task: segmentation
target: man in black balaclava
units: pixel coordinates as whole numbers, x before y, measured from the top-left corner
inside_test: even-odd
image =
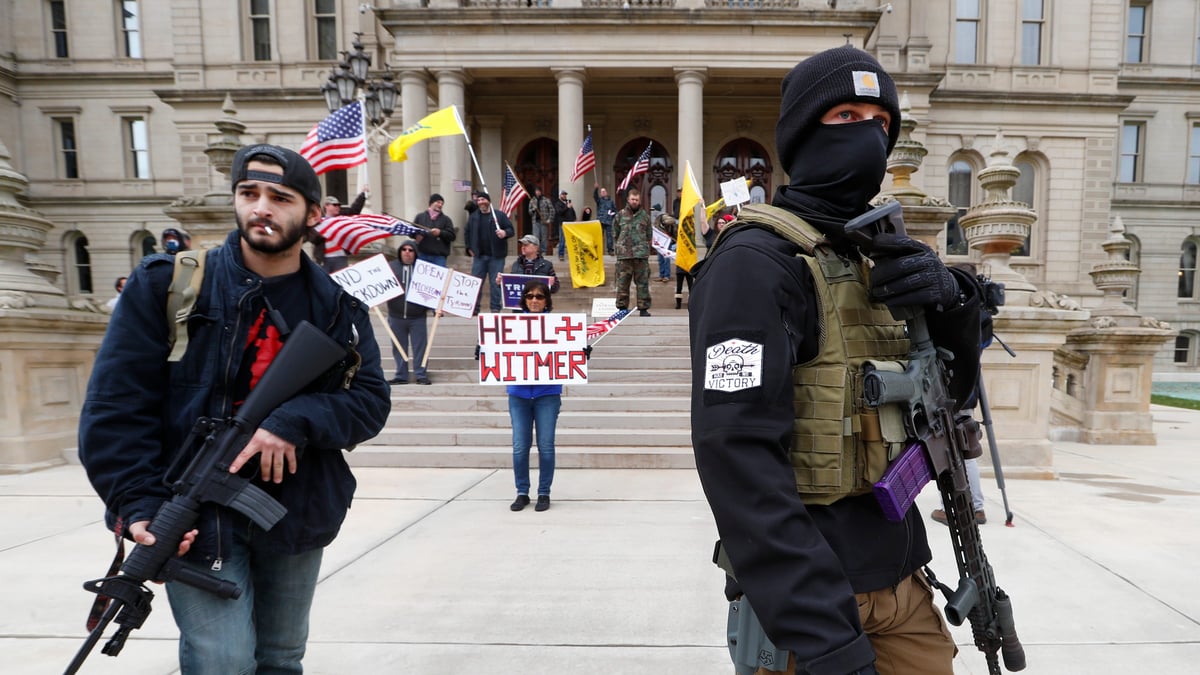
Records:
[[[905,438],[861,400],[861,371],[866,360],[893,361],[905,358],[909,347],[903,324],[891,318],[890,307],[924,306],[935,341],[962,357],[961,387],[972,387],[979,339],[961,326],[978,326],[979,306],[971,276],[949,271],[928,246],[903,236],[880,233],[872,243],[873,269],[842,231],[847,221],[870,210],[901,127],[895,83],[870,54],[846,45],[807,57],[784,78],[776,137],[779,158],[791,178],[769,205],[748,205],[721,233],[705,261],[698,266],[689,309],[693,376],[691,427],[697,468],[721,537],[721,565],[729,575],[726,594],[741,621],[739,644],[755,645],[753,634],[765,634],[771,642],[749,648],[749,662],[735,662],[740,674],[764,667],[814,675],[951,675],[955,649],[921,567],[932,560],[923,523],[914,505],[895,522],[887,519],[870,489]]]

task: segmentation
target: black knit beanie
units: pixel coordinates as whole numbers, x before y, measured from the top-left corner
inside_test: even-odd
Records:
[[[806,59],[792,69],[782,82],[782,97],[780,115],[776,131],[776,142],[781,159],[790,157],[812,125],[820,124],[820,119],[832,106],[846,102],[861,102],[878,104],[891,114],[887,151],[890,153],[897,141],[900,130],[901,115],[896,87],[891,77],[871,54],[848,45],[823,51]]]

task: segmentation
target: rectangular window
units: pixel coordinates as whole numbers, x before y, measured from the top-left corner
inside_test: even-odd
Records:
[[[61,0],[51,0],[49,4],[51,28],[51,35],[55,51],[54,55],[58,58],[69,58],[65,1]]]
[[[258,61],[271,61],[270,15],[269,0],[250,0],[249,6],[250,10],[249,15],[251,33],[253,60]]]
[[[148,131],[146,119],[138,117],[123,118],[126,153],[126,175],[131,178],[150,179],[150,162],[148,144]]]
[[[1042,63],[1041,59],[1044,18],[1044,0],[1023,0],[1021,58],[1021,65],[1038,65]]]
[[[74,120],[69,118],[54,118],[54,123],[59,152],[60,161],[58,171],[60,178],[75,179],[79,178],[78,157]]]
[[[336,0],[314,0],[314,30],[315,44],[314,55],[317,60],[336,60],[338,56],[337,45]]]
[[[1200,184],[1200,122],[1192,125],[1190,130],[1189,153],[1187,176],[1187,184]]]
[[[964,64],[973,64],[977,62],[979,33],[981,18],[980,6],[982,0],[956,0],[955,47],[955,63]]]
[[[1128,23],[1126,43],[1126,63],[1141,63],[1148,60],[1148,37],[1147,33],[1149,8],[1149,4],[1131,3],[1128,12]]]
[[[143,58],[140,34],[140,14],[137,0],[120,0],[118,4],[121,20],[121,32],[123,37],[124,55],[129,58]]]
[[[1144,124],[1139,122],[1126,122],[1122,125],[1120,144],[1120,157],[1118,171],[1118,182],[1138,182],[1141,178],[1141,161],[1144,142]]]

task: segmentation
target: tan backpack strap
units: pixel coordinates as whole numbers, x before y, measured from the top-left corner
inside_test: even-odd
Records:
[[[800,246],[807,254],[812,255],[817,247],[827,243],[825,236],[818,230],[796,215],[786,210],[766,204],[751,204],[741,208],[735,220],[723,228],[718,236],[718,240],[728,232],[742,225],[752,223],[767,227],[778,235]]]
[[[168,362],[179,362],[186,351],[188,343],[187,321],[194,309],[199,296],[204,277],[207,249],[184,251],[176,254],[172,282],[168,290],[166,313],[168,328],[168,344],[171,348]]]

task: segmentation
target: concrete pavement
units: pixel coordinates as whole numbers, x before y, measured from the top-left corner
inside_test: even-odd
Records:
[[[327,551],[314,609],[307,669],[308,673],[661,674],[728,674],[721,574],[709,561],[715,530],[694,470],[559,470],[555,479],[553,508],[545,513],[508,511],[513,492],[508,469],[358,468],[359,492],[342,535]],[[1055,444],[1056,481],[1008,480],[1016,527],[1006,528],[996,483],[985,478],[989,524],[983,527],[984,541],[998,581],[1013,598],[1016,622],[1032,674],[1193,673],[1200,662],[1200,580],[1195,571],[1200,533],[1200,412],[1155,407],[1156,447]],[[0,672],[60,673],[85,638],[83,624],[91,599],[79,583],[102,575],[112,553],[112,540],[100,521],[101,508],[79,467],[69,465],[28,474],[0,476],[0,571],[6,583],[0,625]],[[163,674],[175,672],[175,631],[162,588],[156,587],[155,611],[116,659],[93,652],[82,673]],[[988,672],[965,626],[953,629],[960,650],[955,673],[972,675]],[[936,570],[944,580],[955,576],[946,530],[929,522]],[[937,507],[937,492],[928,487],[918,501],[924,514]]]

